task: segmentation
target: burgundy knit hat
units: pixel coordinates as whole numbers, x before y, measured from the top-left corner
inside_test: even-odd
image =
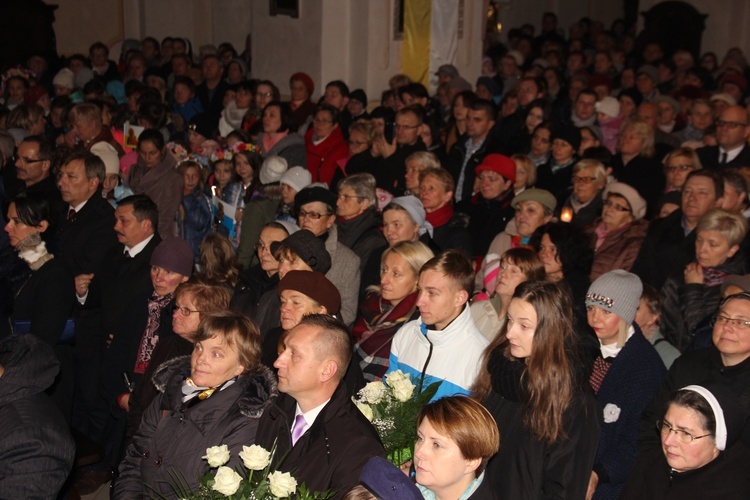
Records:
[[[194,255],[188,243],[183,239],[176,237],[166,237],[154,250],[152,254],[150,263],[151,265],[160,267],[168,271],[177,273],[183,276],[190,277],[193,269]]]
[[[309,95],[312,95],[315,87],[312,78],[304,72],[298,72],[291,75],[290,79],[290,83],[296,80],[302,81],[307,89]]]
[[[28,89],[24,97],[24,104],[36,104],[39,99],[43,96],[48,94],[47,89],[40,85],[35,85]]]
[[[341,305],[341,297],[337,288],[322,273],[315,271],[305,271],[293,270],[286,273],[283,279],[278,283],[277,288],[280,295],[283,290],[293,290],[304,294],[326,308],[328,314],[334,315],[339,312]]]

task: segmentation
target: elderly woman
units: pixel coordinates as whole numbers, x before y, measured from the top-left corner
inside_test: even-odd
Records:
[[[306,165],[312,176],[312,182],[325,182],[330,188],[337,166],[337,161],[348,156],[348,147],[339,125],[340,113],[338,109],[326,104],[321,104],[315,111],[312,125],[305,136],[307,159]]]
[[[700,170],[702,167],[698,156],[692,148],[677,148],[665,156],[663,162],[664,170],[666,177],[666,191],[681,191],[685,183],[690,172],[694,170]]]
[[[340,319],[347,325],[351,325],[355,320],[357,313],[358,296],[360,291],[361,262],[359,257],[348,247],[339,241],[339,228],[335,223],[336,217],[335,213],[337,200],[336,195],[328,189],[318,186],[311,186],[301,190],[294,198],[294,210],[297,214],[299,227],[310,231],[324,244],[332,262],[336,262],[336,266],[332,266],[325,274],[327,279],[331,281],[341,293],[342,299]]]
[[[419,196],[420,192],[419,190],[420,174],[425,168],[440,168],[440,162],[435,154],[427,151],[418,151],[410,155],[406,158],[405,185],[405,195],[410,195]]]
[[[746,425],[748,415],[733,393],[724,387],[709,383],[698,385],[689,385],[673,393],[667,401],[663,416],[656,423],[661,442],[661,448],[644,452],[636,463],[620,498],[625,500],[646,498],[653,499],[688,498],[715,499],[738,499],[750,497],[750,482],[747,477],[746,468],[750,455],[746,447],[737,443]]]
[[[510,156],[516,166],[516,179],[513,185],[514,194],[518,195],[526,189],[533,187],[536,181],[536,166],[529,156],[522,154],[517,154]]]
[[[589,229],[596,237],[594,258],[591,268],[590,279],[593,281],[603,274],[614,269],[630,270],[637,256],[646,235],[648,225],[644,218],[646,211],[646,202],[635,189],[624,183],[616,182],[608,185],[604,191],[604,201],[601,218],[597,219]]]
[[[182,202],[177,211],[177,235],[187,241],[193,251],[197,263],[201,241],[212,231],[213,215],[211,201],[204,192],[205,176],[206,172],[201,164],[193,160],[185,160],[176,167],[183,178],[183,195]]]
[[[283,349],[283,340],[285,333],[298,325],[303,316],[313,314],[325,314],[333,316],[338,315],[341,303],[341,297],[335,286],[321,272],[304,270],[289,270],[278,283],[277,287],[280,303],[280,326],[272,329],[262,337],[262,363],[267,366],[272,366]]]
[[[264,108],[261,115],[263,130],[256,139],[255,144],[261,151],[264,158],[272,156],[279,156],[284,158],[290,166],[300,166],[306,164],[306,155],[304,138],[296,133],[291,109],[288,104],[277,101],[271,101]]]
[[[658,354],[642,334],[634,321],[642,290],[640,278],[624,270],[615,270],[603,275],[593,282],[586,296],[587,318],[599,341],[600,352],[594,363],[589,382],[603,410],[604,422],[589,485],[589,495],[593,494],[593,499],[616,499],[621,491],[635,461],[637,452],[636,448],[641,414],[658,389],[666,369]]]
[[[747,230],[747,222],[741,215],[715,209],[708,212],[700,219],[696,228],[695,260],[668,278],[660,290],[660,297],[662,301],[662,316],[661,321],[663,334],[680,350],[684,351],[692,340],[695,327],[703,320],[713,314],[721,299],[721,285],[726,277],[731,274],[745,274],[746,268],[745,260],[740,248]]]
[[[176,227],[175,216],[180,206],[184,192],[184,180],[176,168],[176,160],[172,153],[166,149],[163,135],[156,129],[146,129],[140,135],[138,141],[138,160],[130,169],[126,183],[131,188],[135,194],[145,194],[155,202],[159,210],[158,231],[162,239],[176,234]]]
[[[392,338],[400,327],[419,316],[416,304],[418,296],[417,284],[421,267],[435,255],[423,242],[404,240],[394,244],[383,252],[380,260],[381,270],[379,286],[367,288],[369,293],[360,306],[360,313],[352,330],[354,338],[354,360],[359,363],[367,381],[380,380],[387,371]]]
[[[28,268],[25,280],[16,284],[13,291],[13,312],[10,319],[14,332],[23,334],[31,333],[54,348],[54,352],[60,363],[60,373],[57,385],[50,395],[68,420],[73,403],[74,370],[71,346],[59,344],[64,331],[72,335],[72,322],[68,323],[74,305],[73,278],[63,261],[49,253],[41,236],[49,228],[50,214],[48,199],[41,193],[26,192],[18,195],[12,200],[8,208],[8,223],[3,227],[8,236],[10,244]]]
[[[574,167],[572,177],[573,191],[562,206],[561,212],[563,221],[572,223],[580,227],[586,226],[594,222],[600,215],[603,203],[602,192],[607,183],[607,175],[604,165],[599,161],[588,159],[580,160]]]
[[[176,335],[170,335],[160,340],[153,351],[151,360],[144,374],[143,378],[148,381],[152,380],[154,374],[161,364],[177,357],[190,355],[193,350],[194,337],[198,331],[201,320],[209,313],[223,311],[229,308],[230,294],[225,287],[210,285],[198,282],[187,282],[179,285],[174,292],[174,305],[172,309],[172,332]],[[144,383],[136,386],[129,399],[128,406],[126,439],[128,443],[139,427],[144,411],[160,393],[152,383]]]
[[[494,340],[506,323],[508,307],[517,286],[526,281],[545,281],[544,265],[535,252],[528,248],[513,248],[506,251],[502,256],[499,263],[499,268],[494,293],[482,300],[478,296],[476,300],[471,306],[472,317],[476,326],[484,335],[490,341]]]
[[[633,187],[646,201],[648,206],[651,210],[655,209],[659,196],[664,192],[665,182],[663,171],[653,157],[655,153],[654,140],[654,131],[647,123],[639,119],[632,118],[626,120],[622,125],[618,140],[617,153],[612,159],[613,174],[616,179]]]
[[[179,472],[188,487],[194,489],[198,487],[199,477],[195,472],[205,469],[204,457],[207,448],[221,444],[228,446],[230,454],[229,467],[240,467],[239,452],[254,441],[260,417],[272,398],[278,395],[273,374],[260,364],[260,339],[257,327],[243,315],[232,312],[219,312],[208,315],[202,320],[194,339],[195,344],[191,357],[177,358],[161,366],[154,377],[155,385],[162,394],[149,406],[120,466],[120,475],[114,493],[114,498],[137,498],[151,494],[172,495],[173,474]]]
[[[355,174],[344,179],[338,184],[337,212],[338,220],[337,225],[339,242],[350,248],[360,259],[360,271],[362,270],[372,252],[385,245],[385,240],[379,229],[379,223],[377,219],[375,190],[376,182],[374,177],[369,174]]]
[[[421,411],[417,419],[417,440],[414,450],[414,466],[416,473],[415,479],[424,497],[429,499],[476,498],[489,498],[493,492],[484,474],[488,461],[499,449],[500,436],[492,416],[481,404],[470,398],[461,396],[452,396],[440,399],[425,406]]]
[[[583,498],[593,465],[600,428],[600,420],[594,399],[586,385],[580,350],[575,333],[571,299],[566,290],[555,283],[529,281],[518,286],[508,307],[506,324],[484,352],[482,367],[473,388],[473,394],[492,414],[503,437],[503,446],[489,464],[487,477],[500,498],[528,499],[549,498]]]
[[[461,250],[468,255],[474,255],[470,234],[466,228],[467,224],[464,217],[454,213],[453,201],[455,186],[453,176],[444,168],[426,168],[419,175],[419,198],[426,212],[426,219],[433,227],[432,238],[440,250],[455,249]]]
[[[515,217],[507,225],[504,231],[499,234],[494,238],[484,259],[481,270],[477,274],[475,282],[475,291],[484,290],[490,292],[495,289],[499,267],[500,257],[509,249],[525,246],[531,248],[530,239],[534,232],[541,226],[548,223],[551,219],[556,206],[556,201],[553,195],[548,191],[534,188],[525,190],[514,198],[511,204],[515,211]]]
[[[271,254],[278,263],[277,273],[279,281],[291,270],[318,271],[324,274],[331,270],[331,260],[323,241],[307,230],[300,230],[291,234],[283,240],[274,242],[270,246]],[[280,325],[279,316],[280,301],[276,289],[271,289],[262,295],[260,301],[253,318],[258,324],[264,337],[272,329]]]

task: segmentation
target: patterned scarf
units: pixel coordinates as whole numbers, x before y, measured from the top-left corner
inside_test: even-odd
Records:
[[[723,271],[716,267],[704,267],[703,270],[704,277],[703,282],[704,286],[712,287],[721,285],[724,281],[730,274]]]
[[[164,308],[171,302],[174,297],[173,293],[162,296],[160,296],[154,291],[148,303],[148,319],[147,324],[142,336],[134,369],[134,373],[139,374],[144,374],[151,358],[153,352],[159,340],[158,330],[160,325],[160,316]]]
[[[381,380],[388,368],[391,343],[395,334],[405,322],[410,321],[415,314],[418,292],[416,291],[406,297],[394,307],[391,307],[389,301],[382,299],[379,294],[372,294],[367,297],[360,307],[360,315],[352,330],[355,342],[354,353],[362,369],[364,377],[367,381]]]

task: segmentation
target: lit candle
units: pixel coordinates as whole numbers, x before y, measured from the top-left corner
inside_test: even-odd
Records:
[[[563,207],[562,210],[560,220],[567,223],[571,221],[573,217],[573,211],[572,207]]]
[[[212,194],[212,196],[216,197],[216,186],[212,186],[211,188]]]

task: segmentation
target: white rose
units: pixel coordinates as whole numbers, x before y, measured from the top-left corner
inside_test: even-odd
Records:
[[[359,394],[362,400],[362,402],[370,404],[377,404],[381,402],[387,391],[386,385],[379,381],[375,381],[367,384],[364,388],[360,390]]]
[[[363,404],[358,402],[354,402],[357,407],[369,421],[372,421],[374,416],[372,409],[367,404]]]
[[[611,423],[616,422],[619,418],[621,411],[621,409],[614,404],[608,403],[604,408],[603,413],[604,423]]]
[[[409,376],[405,374],[400,370],[396,370],[386,375],[386,382],[392,389],[395,384],[404,379],[409,379]]]
[[[230,453],[227,445],[223,445],[219,446],[215,446],[211,447],[206,450],[206,455],[201,458],[206,459],[211,467],[219,467],[225,464],[229,461],[230,457]]]
[[[282,473],[279,471],[275,471],[268,476],[268,479],[271,493],[277,497],[282,498],[288,497],[296,492],[297,482],[294,477],[292,477],[290,473]]]
[[[415,385],[411,383],[410,378],[406,378],[396,382],[391,385],[392,387],[394,396],[401,402],[405,402],[411,399],[414,393]]]
[[[212,489],[226,496],[234,495],[239,488],[242,478],[241,476],[229,467],[219,467],[219,468],[214,478],[214,482]]]
[[[242,460],[245,467],[250,470],[255,470],[259,471],[265,469],[270,463],[270,452],[266,450],[262,447],[257,445],[253,445],[249,447],[244,446],[239,455]]]

